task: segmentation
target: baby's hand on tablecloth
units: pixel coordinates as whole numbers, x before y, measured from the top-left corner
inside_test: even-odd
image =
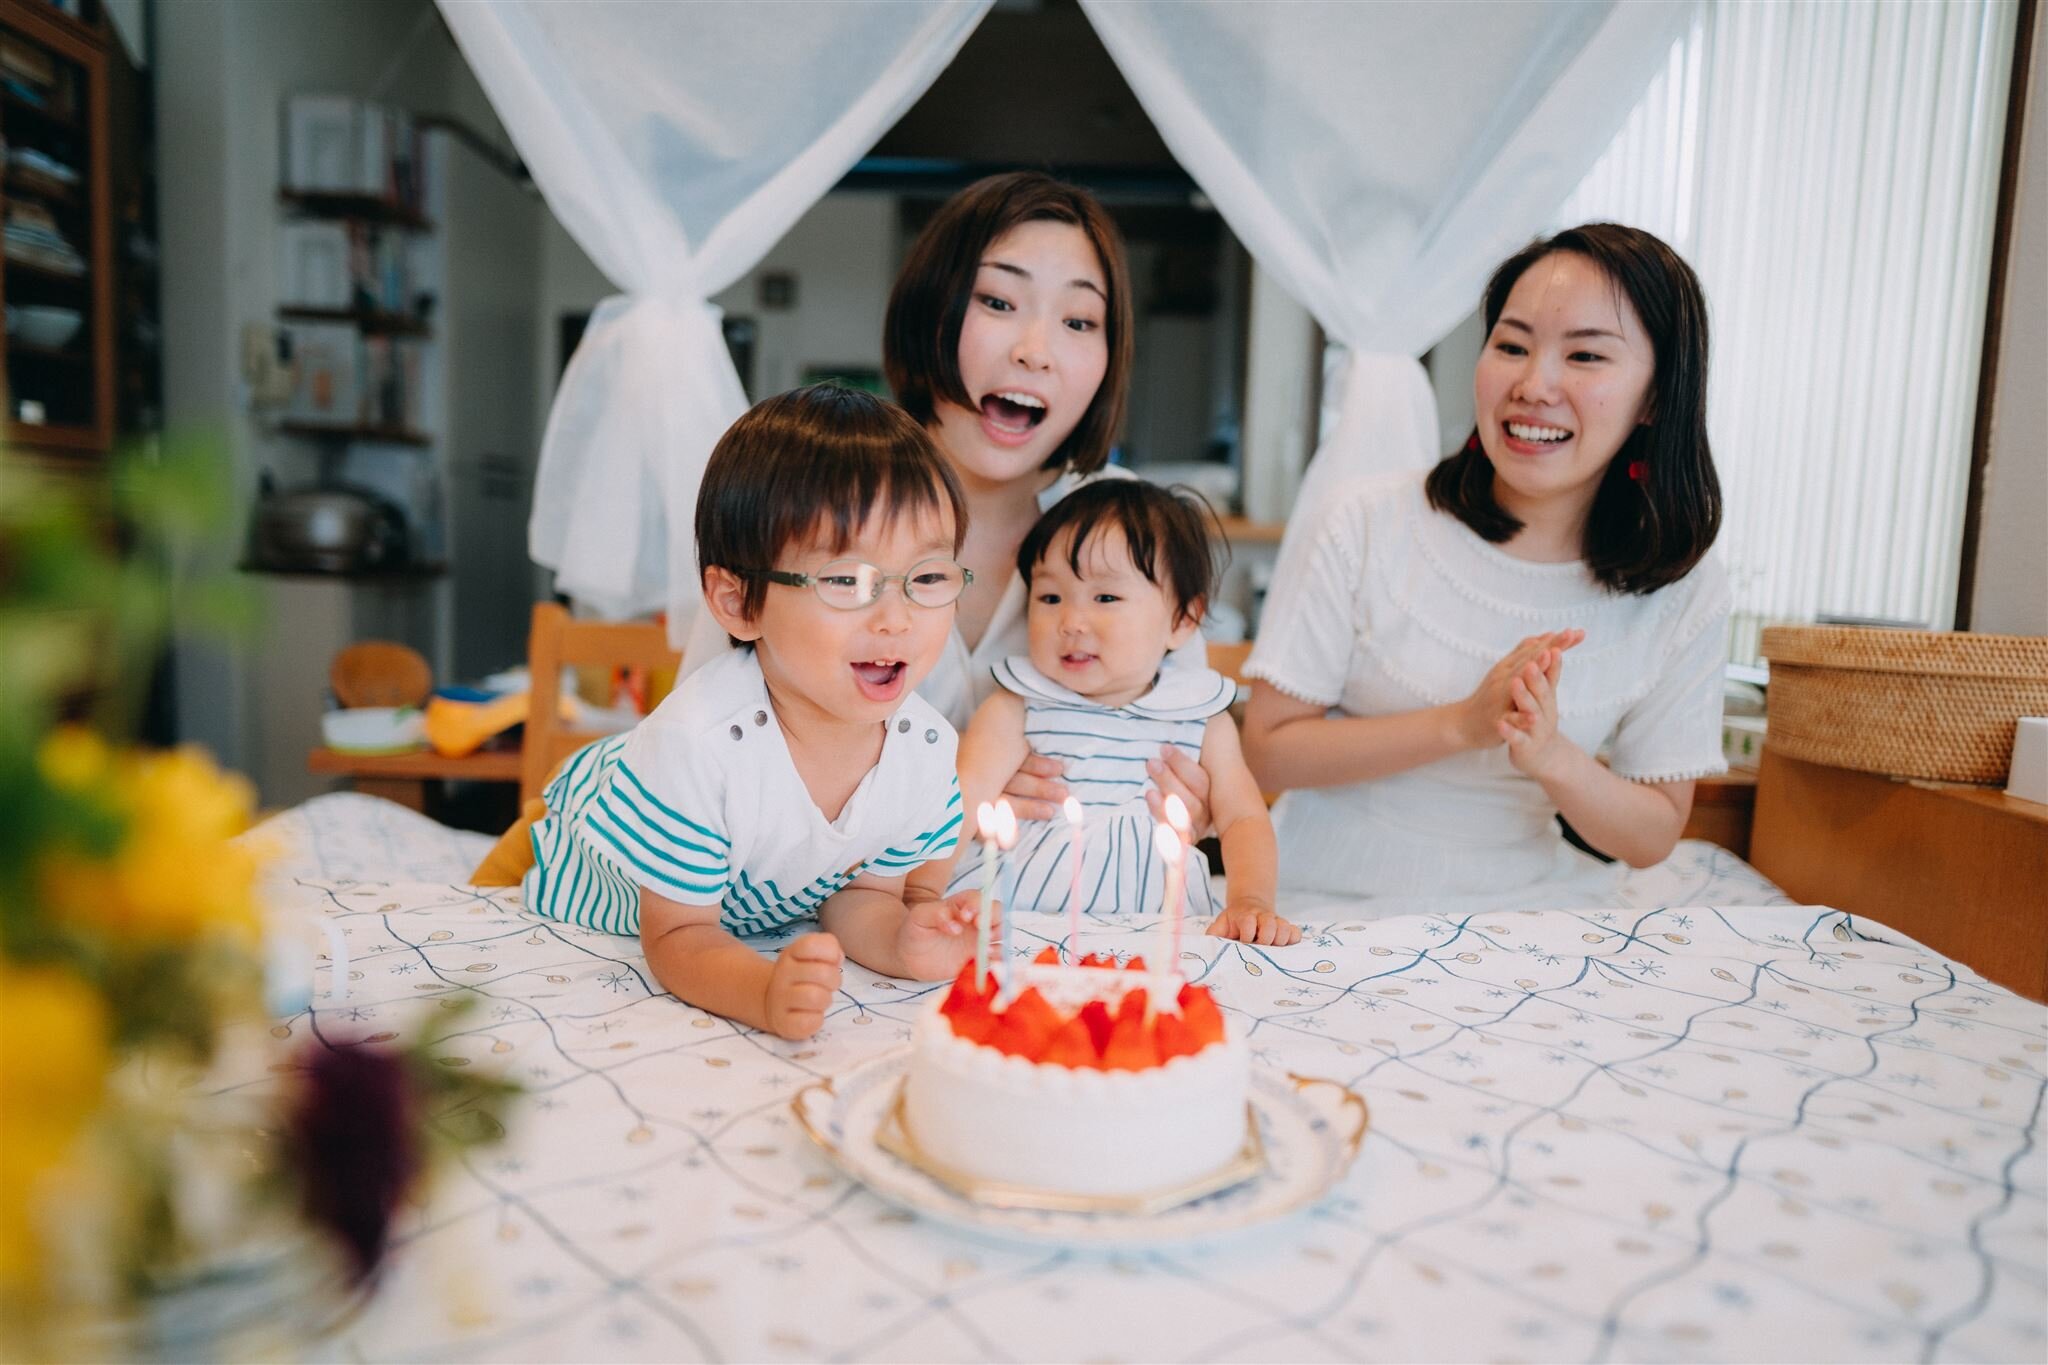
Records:
[[[1302,937],[1299,927],[1280,916],[1268,906],[1248,901],[1241,903],[1230,903],[1208,926],[1206,934],[1258,945],[1286,946],[1298,943]]]
[[[943,899],[930,899],[909,901],[897,937],[897,952],[903,969],[911,980],[947,980],[975,955],[979,896],[971,890]],[[990,929],[992,949],[1000,943],[1001,906],[992,902]]]
[[[843,951],[837,938],[830,933],[816,932],[801,935],[788,944],[774,960],[765,994],[765,1012],[769,1029],[782,1038],[798,1041],[817,1033],[834,994],[839,990],[843,972]]]

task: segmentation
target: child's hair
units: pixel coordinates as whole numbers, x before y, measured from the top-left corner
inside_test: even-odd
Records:
[[[1149,581],[1169,592],[1181,619],[1195,614],[1210,598],[1223,568],[1224,540],[1212,508],[1197,492],[1180,487],[1164,488],[1139,478],[1100,478],[1067,495],[1039,519],[1020,545],[1016,564],[1028,588],[1035,570],[1059,536],[1071,529],[1067,560],[1078,576],[1087,544],[1106,526],[1120,530],[1134,565]]]
[[[957,555],[966,529],[965,503],[954,475],[922,426],[894,403],[829,381],[764,399],[743,414],[720,438],[705,469],[696,506],[695,531],[700,570],[715,566],[743,575],[743,612],[750,620],[761,610],[769,584],[753,572],[772,568],[788,546],[819,535],[829,551],[843,550],[878,510],[886,520],[907,515],[952,518],[953,551]]]
[[[960,333],[983,255],[994,241],[1023,222],[1052,221],[1079,227],[1092,243],[1103,272],[1107,298],[1105,329],[1108,359],[1103,378],[1086,412],[1044,467],[1093,472],[1104,465],[1122,423],[1132,362],[1134,322],[1129,277],[1121,233],[1091,193],[1038,172],[1020,171],[987,177],[963,189],[944,204],[916,238],[897,277],[887,307],[883,338],[885,375],[899,402],[921,423],[930,424],[939,400],[971,409],[976,400],[965,392],[958,361]]]
[[[1645,424],[1635,428],[1612,459],[1598,488],[1584,533],[1583,555],[1595,579],[1618,593],[1647,594],[1685,577],[1710,548],[1719,530],[1722,502],[1706,427],[1708,320],[1704,294],[1693,271],[1667,244],[1650,233],[1609,222],[1574,227],[1532,244],[1497,268],[1484,293],[1484,319],[1489,336],[1516,282],[1527,269],[1555,252],[1573,252],[1597,265],[1630,301],[1653,347],[1654,366]],[[1434,466],[1426,481],[1430,505],[1454,515],[1488,542],[1503,543],[1522,527],[1493,497],[1493,467],[1478,443],[1477,427],[1465,447]]]

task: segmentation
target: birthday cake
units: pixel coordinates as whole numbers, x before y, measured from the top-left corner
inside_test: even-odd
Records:
[[[974,964],[966,965],[947,996],[916,1023],[901,1115],[904,1132],[927,1159],[959,1176],[1025,1189],[1086,1196],[1143,1196],[1216,1174],[1236,1157],[1246,1143],[1250,1063],[1244,1041],[1228,1036],[1221,1013],[1207,989],[1146,971],[1140,958],[1121,968],[1105,957],[1062,967],[1050,951],[1020,976],[1021,990],[999,993],[991,977],[977,982]]]

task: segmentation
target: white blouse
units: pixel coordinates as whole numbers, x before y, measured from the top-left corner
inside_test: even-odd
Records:
[[[1023,577],[1013,567],[1008,570],[999,602],[977,644],[970,649],[957,626],[949,631],[940,659],[916,691],[958,730],[964,731],[975,709],[996,689],[994,669],[1010,656],[1028,654],[1027,599]],[[685,676],[731,649],[730,641],[708,610],[695,613],[681,671]],[[1114,465],[1089,475],[1066,469],[1036,497],[1042,515],[1071,493],[1096,479],[1137,477],[1130,470]],[[1176,663],[1206,668],[1205,644],[1199,634],[1169,657]]]
[[[1406,473],[1352,483],[1334,496],[1297,568],[1272,582],[1246,673],[1335,714],[1366,716],[1405,712],[1463,700],[1502,656],[1529,635],[1578,626],[1587,638],[1565,655],[1558,696],[1560,731],[1591,754],[1604,750],[1615,773],[1643,782],[1686,780],[1725,771],[1720,745],[1721,685],[1730,594],[1719,562],[1710,556],[1682,580],[1645,596],[1617,594],[1599,585],[1582,562],[1536,563],[1514,558],[1426,502],[1420,473]],[[1502,744],[1364,783],[1288,792],[1275,808],[1283,888],[1350,896],[1420,895],[1509,897],[1521,903],[1585,903],[1612,891],[1621,871],[1581,854],[1562,839],[1555,806],[1537,783],[1514,769]]]

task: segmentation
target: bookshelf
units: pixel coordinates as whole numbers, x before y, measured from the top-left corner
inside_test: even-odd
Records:
[[[0,298],[7,312],[0,400],[7,446],[68,460],[106,455],[115,430],[115,354],[106,41],[96,30],[38,0],[0,0],[0,132],[7,144],[4,254],[0,254]]]

